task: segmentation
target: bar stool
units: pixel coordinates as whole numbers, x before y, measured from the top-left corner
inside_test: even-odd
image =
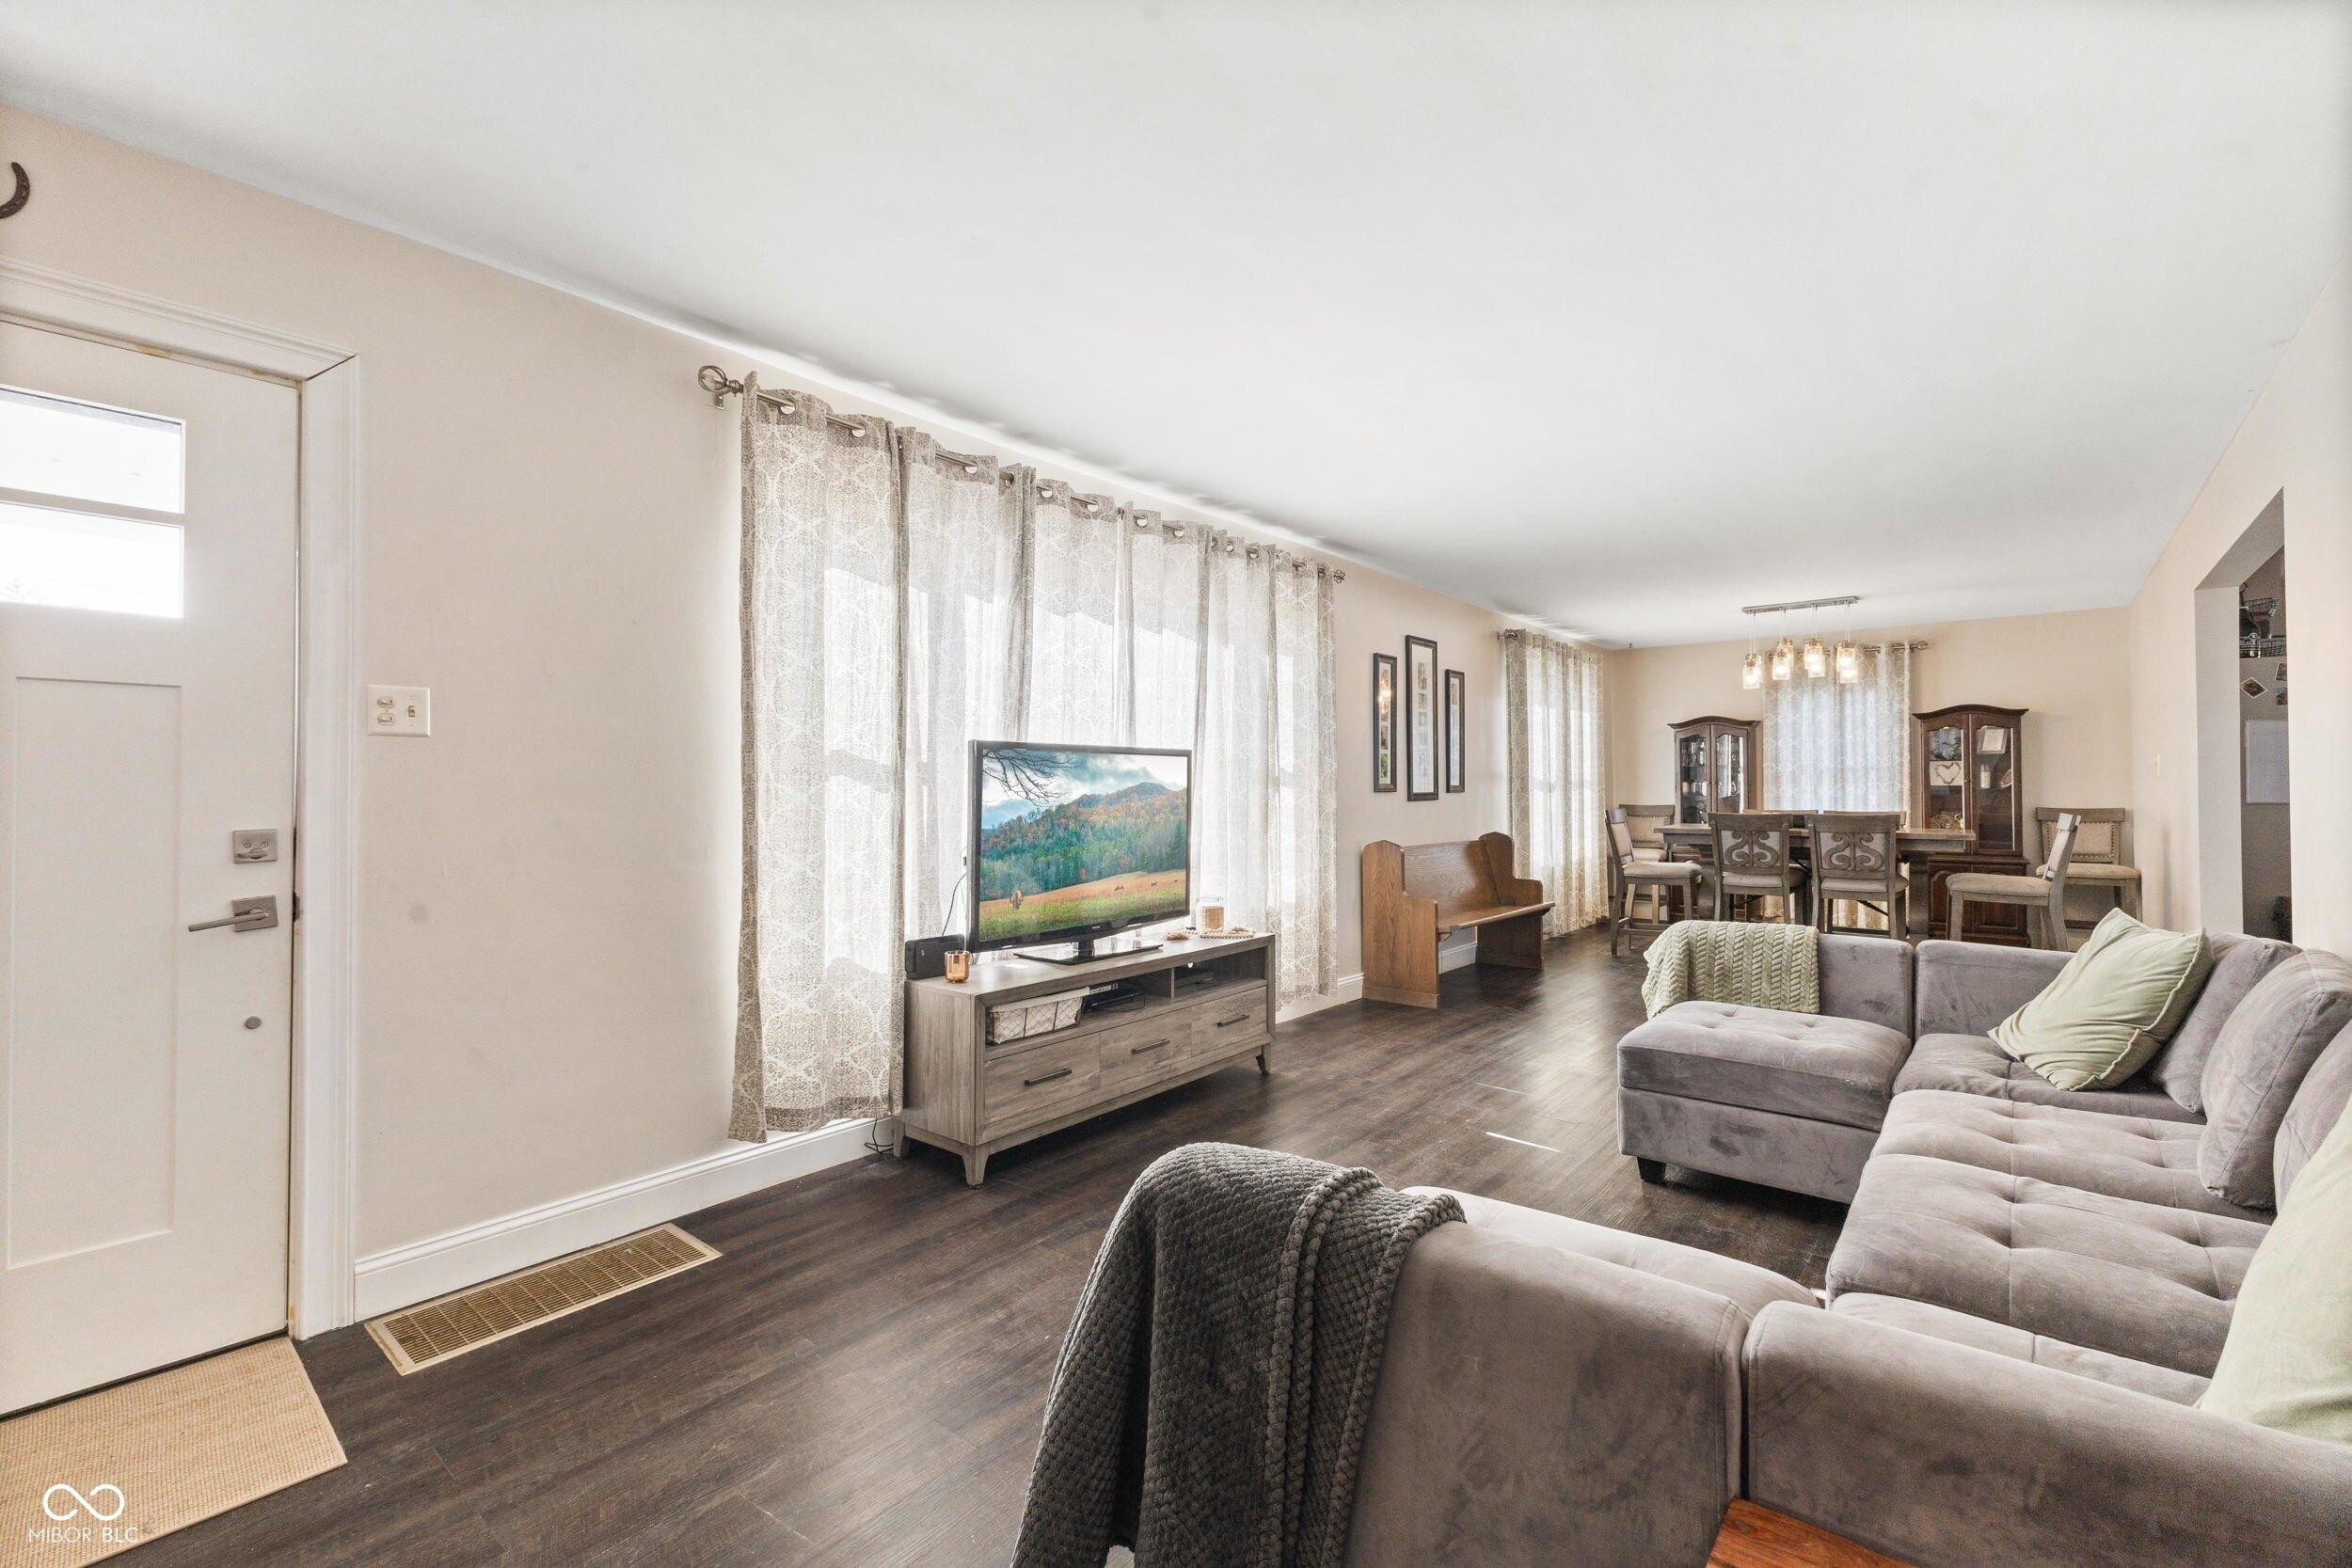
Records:
[[[1946,880],[1949,912],[1948,934],[1955,941],[1965,941],[1966,905],[1979,903],[2023,906],[2026,913],[2029,942],[2036,947],[2068,951],[2071,947],[2065,915],[2068,869],[2080,819],[2074,814],[2061,812],[2057,817],[2047,860],[2033,873],[2022,876],[1970,872],[1951,875]]]
[[[1816,926],[1823,931],[1835,930],[1834,907],[1839,899],[1858,903],[1887,920],[1887,934],[1904,937],[1908,923],[1909,884],[1899,859],[1897,836],[1902,820],[1899,813],[1815,812],[1807,815]]]
[[[2141,874],[2137,867],[2122,862],[2122,838],[2129,813],[2123,808],[2060,808],[2036,807],[2034,814],[2046,860],[2058,816],[2069,812],[2081,821],[2069,865],[2070,884],[2095,886],[2110,894],[2116,906],[2137,919],[2141,910]]]
[[[1678,918],[1688,918],[1704,869],[1695,863],[1641,859],[1623,807],[1606,813],[1606,827],[1612,847],[1608,860],[1612,957],[1620,956],[1624,938],[1629,932],[1657,933],[1672,923],[1667,911],[1670,908],[1679,910]],[[1638,922],[1633,916],[1633,901],[1647,895],[1652,903],[1652,919]]]
[[[1806,879],[1806,869],[1793,858],[1792,832],[1797,816],[1785,813],[1737,813],[1717,811],[1708,814],[1714,860],[1710,869],[1715,919],[1739,919],[1733,900],[1772,897],[1780,900],[1779,923],[1793,924],[1799,920],[1799,903]]]

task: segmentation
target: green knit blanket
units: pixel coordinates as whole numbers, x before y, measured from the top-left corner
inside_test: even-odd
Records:
[[[1647,974],[1641,991],[1650,1018],[1683,1001],[1699,1000],[1810,1014],[1820,1013],[1819,931],[1811,926],[1711,921],[1682,921],[1670,926],[1646,951]]]

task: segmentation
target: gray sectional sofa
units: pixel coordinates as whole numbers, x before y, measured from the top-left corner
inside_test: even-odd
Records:
[[[1620,1052],[1622,1145],[1646,1166],[1691,1166],[1851,1200],[1823,1301],[1777,1275],[1697,1250],[1466,1196],[1469,1225],[1443,1227],[1418,1245],[1400,1280],[1346,1561],[1357,1568],[1438,1561],[1700,1566],[1729,1499],[1741,1495],[1926,1568],[2093,1568],[2352,1564],[2352,1449],[2198,1410],[2249,1261],[2304,1163],[2352,1101],[2352,965],[2271,942],[2223,937],[2202,997],[2164,1051],[2126,1085],[2101,1092],[2060,1092],[2006,1056],[1984,1033],[2055,976],[2066,955],[1971,945],[1825,938],[1820,1018],[1685,1003],[1628,1035]]]

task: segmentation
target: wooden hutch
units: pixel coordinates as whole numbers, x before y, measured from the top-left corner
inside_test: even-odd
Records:
[[[1761,768],[1760,721],[1710,715],[1673,724],[1676,823],[1703,824],[1710,811],[1745,811],[1756,808]]]
[[[1966,703],[1914,714],[1913,778],[1916,798],[1914,824],[1922,829],[1967,832],[1975,840],[1968,852],[1935,856],[1929,863],[1931,935],[1941,940],[1949,935],[1945,880],[1951,874],[1969,870],[2018,875],[2031,869],[2026,838],[2027,813],[2022,797],[2025,709]],[[2022,906],[1973,905],[1966,935],[1969,940],[2023,946],[2029,942]]]

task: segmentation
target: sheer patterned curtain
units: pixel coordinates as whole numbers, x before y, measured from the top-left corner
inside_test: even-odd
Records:
[[[1120,511],[1109,497],[1074,494],[1066,483],[1034,481],[1033,572],[1026,659],[1026,706],[1018,738],[1048,742],[1111,744],[1126,740],[1128,643],[1123,588],[1126,541],[1119,525]]]
[[[1214,531],[1163,518],[1153,511],[1133,512],[1126,533],[1130,635],[1126,640],[1129,725],[1122,738],[1145,747],[1191,748],[1196,744],[1203,661],[1200,656],[1206,628],[1207,546]]]
[[[1913,652],[1907,642],[1863,648],[1860,681],[1841,686],[1833,675],[1766,683],[1764,800],[1771,810],[1908,811],[1908,765]]]
[[[1503,645],[1511,830],[1523,875],[1539,880],[1554,906],[1546,918],[1547,934],[1562,935],[1592,924],[1606,913],[1606,863],[1603,857],[1605,776],[1603,656],[1595,649],[1517,628],[1501,634]]]
[[[797,395],[781,403],[763,398],[746,376],[742,461],[743,874],[736,1065],[730,1133],[739,1139],[818,1127],[838,1118],[888,1116],[898,1107],[902,989],[899,949],[905,761],[901,718],[906,549],[891,430],[878,420],[835,420],[822,401]]]
[[[1266,927],[1278,937],[1278,999],[1286,1002],[1329,994],[1338,973],[1336,686],[1331,574],[1322,566],[1277,555],[1273,572],[1273,668],[1268,787],[1272,802],[1268,845]]]
[[[993,458],[949,453],[922,431],[900,431],[898,441],[907,537],[905,665],[907,750],[904,931],[915,935],[941,935],[959,911],[969,802],[965,783],[970,743],[1016,736],[1018,698],[1011,676],[1025,662],[1017,654],[1027,625],[1021,612],[1027,559],[1020,508],[1008,519],[998,465]]]
[[[749,1139],[898,1110],[904,937],[959,929],[965,907],[969,742],[984,738],[1188,748],[1194,752],[1194,895],[1223,896],[1234,921],[1274,932],[1279,942],[1277,997],[1285,1004],[1331,991],[1336,976],[1336,776],[1330,571],[1282,551],[1092,497],[873,419],[840,420],[814,397],[763,394],[745,378],[742,565],[744,875],[732,1135]]]

